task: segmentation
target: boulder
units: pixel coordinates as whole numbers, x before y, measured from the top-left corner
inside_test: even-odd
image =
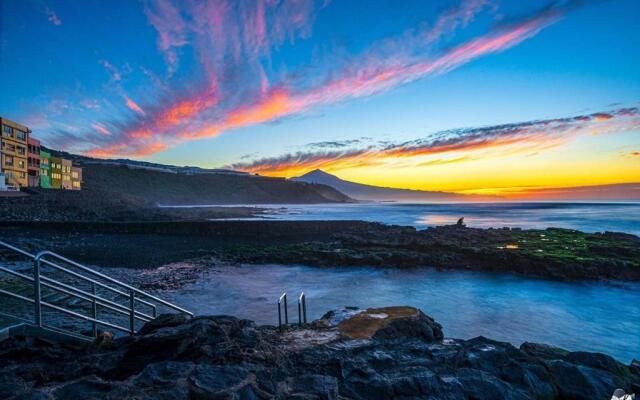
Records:
[[[395,307],[373,308],[358,312],[338,323],[337,327],[342,336],[352,339],[377,339],[381,340],[407,338],[417,338],[429,342],[443,339],[442,326],[416,308],[405,306],[397,306]]]
[[[590,400],[588,399],[609,399],[614,390],[618,388],[615,382],[615,377],[611,374],[605,371],[582,365],[578,365],[562,360],[553,360],[548,362],[549,368],[560,394],[561,398]]]
[[[139,335],[146,335],[154,332],[162,328],[170,327],[174,327],[183,324],[189,320],[189,316],[185,314],[179,313],[181,314],[162,314],[151,321],[145,324],[138,332]]]

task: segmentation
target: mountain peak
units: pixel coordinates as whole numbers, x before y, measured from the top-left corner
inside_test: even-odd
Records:
[[[336,177],[320,169],[315,169],[311,171],[310,171],[300,177]]]

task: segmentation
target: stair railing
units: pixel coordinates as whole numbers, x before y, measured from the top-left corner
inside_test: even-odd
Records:
[[[101,273],[51,251],[42,251],[35,255],[5,242],[0,240],[0,248],[4,248],[32,260],[33,264],[33,277],[0,265],[0,271],[21,279],[33,285],[33,298],[0,288],[0,294],[33,304],[35,316],[31,322],[22,315],[0,312],[0,314],[36,325],[76,336],[78,335],[61,328],[46,325],[42,317],[43,308],[55,310],[74,318],[80,319],[90,323],[92,327],[92,336],[96,337],[98,332],[98,326],[103,326],[133,335],[136,331],[135,326],[137,321],[148,322],[157,316],[157,306],[163,306],[177,312],[193,316],[190,311]],[[42,287],[91,303],[91,316],[85,315],[63,306],[54,304],[42,299]],[[46,266],[73,278],[90,284],[91,291],[84,290],[72,284],[68,284],[44,275],[42,266]],[[98,306],[118,314],[128,316],[128,326],[124,326],[98,318]],[[115,298],[109,299],[96,293],[98,289],[110,292]],[[59,261],[72,266],[81,272],[73,271],[60,265]],[[123,297],[127,300],[126,304],[120,304],[114,299]],[[144,309],[150,310],[144,313]]]

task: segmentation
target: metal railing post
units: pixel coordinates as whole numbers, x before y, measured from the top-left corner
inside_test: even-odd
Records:
[[[135,334],[135,308],[134,310],[135,304],[135,293],[132,289],[130,292],[130,315],[129,319],[130,325],[130,334],[133,335]]]
[[[34,292],[35,316],[34,314],[35,323],[38,327],[42,327],[42,316],[41,293],[41,289],[40,278],[41,270],[40,257],[36,256],[34,263]]]
[[[284,309],[285,321],[285,325],[288,325],[288,314],[287,297],[285,292],[284,299]]]
[[[306,323],[306,297],[303,291],[300,295],[298,298],[298,315],[299,325],[301,326]]]
[[[282,294],[278,300],[278,326],[281,327],[282,325],[282,317],[281,306],[285,307],[284,308],[284,325],[288,325],[288,319],[287,300],[287,296],[286,292]]]
[[[278,327],[280,328],[282,325],[281,314],[281,310],[280,301],[277,302],[278,308]]]
[[[305,324],[307,324],[307,310],[306,299],[306,295],[303,299],[303,319]]]
[[[95,283],[92,283],[91,286],[93,296],[92,299],[92,317],[94,320],[92,324],[92,333],[94,338],[97,338],[98,334],[97,328],[97,324],[95,320],[97,320],[97,308],[96,291],[96,287]]]
[[[152,308],[152,317],[155,319],[157,316],[157,309],[155,305],[153,305]]]
[[[307,322],[306,301],[306,295],[302,291],[298,299],[298,311],[299,323],[300,325],[308,323]]]

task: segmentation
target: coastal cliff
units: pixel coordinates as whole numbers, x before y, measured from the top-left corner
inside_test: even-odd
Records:
[[[636,360],[627,366],[604,354],[568,351],[543,344],[525,343],[519,347],[482,337],[466,340],[445,338],[441,325],[417,309],[409,307],[387,307],[367,310],[347,308],[330,312],[307,326],[280,329],[226,316],[188,318],[176,315],[162,315],[146,325],[134,336],[112,340],[104,333],[92,344],[74,346],[53,344],[33,337],[14,337],[0,342],[0,397],[8,399],[41,398],[56,400],[81,398],[88,399],[364,399],[512,399],[608,399],[616,388],[621,388],[629,393],[640,391],[640,365]]]

